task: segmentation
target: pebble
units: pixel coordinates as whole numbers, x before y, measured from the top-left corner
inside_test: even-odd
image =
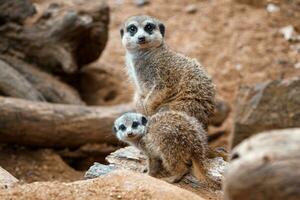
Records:
[[[185,12],[191,14],[196,13],[198,10],[197,6],[193,4],[189,4],[191,5],[187,5],[184,9]]]
[[[135,4],[138,6],[143,6],[148,4],[151,2],[148,0],[134,0]]]
[[[274,4],[270,3],[269,3],[266,8],[266,10],[270,13],[279,12],[280,11],[280,7]]]

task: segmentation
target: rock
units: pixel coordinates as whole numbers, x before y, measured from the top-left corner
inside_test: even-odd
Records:
[[[68,183],[54,182],[38,182],[30,184],[20,185],[16,186],[12,189],[0,190],[0,199],[7,200],[5,199],[16,200],[21,199],[32,200],[46,200],[50,199],[65,200],[87,199],[91,200],[95,199],[120,199],[125,200],[142,199],[153,200],[157,199],[164,200],[183,200],[187,199],[192,200],[203,200],[205,199],[190,192],[149,176],[124,170],[119,171],[119,170],[99,178]]]
[[[193,4],[189,4],[191,5],[187,5],[184,9],[185,12],[191,14],[196,13],[198,10],[197,6]]]
[[[95,162],[94,165],[91,166],[86,173],[85,176],[86,179],[96,178],[97,177],[102,176],[111,172],[117,169],[114,165],[104,165],[100,163]]]
[[[148,4],[151,2],[148,0],[134,0],[135,4],[138,6],[143,6]]]
[[[280,7],[279,7],[276,5],[272,3],[269,3],[266,8],[266,10],[270,13],[279,12],[280,11]]]
[[[281,28],[279,32],[283,35],[284,39],[288,41],[300,41],[300,35],[296,33],[296,32],[293,26],[291,25],[287,26],[286,26],[282,28]]]
[[[13,186],[18,183],[18,179],[17,179],[4,169],[1,166],[0,168],[0,189],[3,188],[5,189]]]
[[[118,150],[109,155],[106,159],[109,164],[109,166],[102,165],[97,163],[92,166],[86,173],[85,178],[102,176],[104,170],[107,174],[117,169],[125,169],[130,170],[136,172],[142,173],[146,165],[146,156],[141,153],[137,148],[130,146]],[[206,196],[215,198],[217,195],[208,184],[202,181],[198,181],[196,178],[191,175],[187,175],[180,183],[176,184],[178,186],[194,192],[204,197]],[[213,158],[215,159],[210,159],[206,162],[206,166],[209,170],[208,171],[208,175],[213,181],[221,183],[224,172],[228,163],[223,160],[223,158]],[[208,195],[207,190],[211,191]],[[163,175],[166,172],[162,172]]]
[[[228,103],[222,100],[218,99],[216,101],[215,113],[211,120],[210,124],[214,126],[221,126],[223,123],[227,118],[231,110],[231,109]]]
[[[300,127],[300,78],[293,78],[295,79],[269,81],[264,83],[257,84],[253,86],[247,86],[241,87],[238,93],[237,102],[235,113],[233,136],[231,143],[233,147],[250,136],[263,131],[275,129],[282,129],[292,127]]]
[[[232,150],[232,160],[225,174],[225,180],[223,185],[225,200],[254,200],[283,200],[281,199],[295,200],[300,199],[300,192],[299,188],[300,182],[300,172],[299,168],[300,164],[300,128],[292,129],[278,130],[266,132],[256,135],[244,141]]]

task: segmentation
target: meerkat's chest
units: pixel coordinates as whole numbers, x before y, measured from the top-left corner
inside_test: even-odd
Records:
[[[126,64],[128,69],[128,73],[135,86],[138,91],[138,92],[143,93],[147,92],[150,83],[149,78],[152,75],[150,75],[142,70],[139,70],[137,71],[138,68],[141,68],[141,66],[137,66],[138,65],[137,63],[141,64],[140,63],[140,62],[133,59],[133,57],[129,54],[130,55],[126,55]],[[148,66],[142,66],[142,67],[146,68]]]

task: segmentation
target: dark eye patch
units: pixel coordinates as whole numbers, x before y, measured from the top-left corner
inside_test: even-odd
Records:
[[[125,131],[126,130],[126,126],[123,124],[122,123],[119,127],[120,130]]]
[[[145,126],[147,124],[148,120],[147,121],[146,117],[142,117],[142,125]]]
[[[156,27],[156,25],[151,23],[147,23],[145,27],[144,28],[144,29],[147,33],[152,34],[153,31]]]
[[[135,121],[132,123],[132,128],[137,128],[139,126],[139,122]]]
[[[127,27],[127,32],[129,32],[131,36],[134,36],[138,29],[137,28],[135,25],[131,25]]]

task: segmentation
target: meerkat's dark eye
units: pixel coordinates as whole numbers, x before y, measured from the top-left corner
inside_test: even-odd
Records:
[[[137,128],[139,126],[139,122],[135,121],[132,123],[132,128]]]
[[[119,127],[120,130],[125,131],[126,130],[126,126],[123,124],[122,123]]]
[[[150,23],[146,24],[146,26],[144,28],[144,29],[147,33],[151,34],[152,32],[155,28],[156,27],[155,24]]]
[[[137,31],[137,27],[135,25],[131,25],[127,27],[127,32],[129,32],[132,37]]]
[[[147,121],[146,117],[142,117],[142,125],[145,126],[147,124],[148,120]]]

